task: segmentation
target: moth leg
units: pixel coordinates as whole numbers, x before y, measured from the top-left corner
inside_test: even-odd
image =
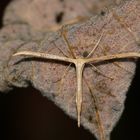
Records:
[[[103,131],[105,131],[103,126],[102,123],[100,115],[100,112],[98,107],[98,103],[95,94],[94,96],[93,87],[94,89],[93,85],[91,88],[91,84],[90,86],[88,82],[85,77],[86,76],[83,76],[84,78],[85,83],[87,86],[90,94],[92,98],[92,103],[90,104],[93,104],[95,112],[96,119],[98,126],[99,133],[100,137],[101,140],[106,140],[105,137],[105,132]]]
[[[88,64],[92,66],[91,69],[96,72],[105,77],[111,80],[115,79],[113,78],[108,76],[104,74],[103,75],[103,71],[102,73],[98,68],[93,65],[93,64],[90,63]]]
[[[113,62],[113,64],[127,72],[131,74],[132,74],[134,73],[128,70],[124,67],[122,66],[117,62]]]
[[[68,58],[68,56],[61,48],[57,46],[55,42],[53,42],[54,46],[66,57]]]
[[[71,65],[73,64],[71,62],[64,71],[64,72],[62,76],[59,80],[60,84],[59,82],[58,91],[58,92],[57,96],[61,95],[62,91],[63,83],[64,83],[64,79],[66,76],[69,70]]]

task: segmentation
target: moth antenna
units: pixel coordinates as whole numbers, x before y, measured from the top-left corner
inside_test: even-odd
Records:
[[[91,57],[99,45],[100,42],[103,36],[104,32],[103,31],[100,37],[95,45],[91,51],[86,58],[87,58]]]
[[[70,53],[75,60],[76,58],[76,56],[73,51],[71,45],[70,45],[68,40],[66,36],[66,34],[67,32],[65,28],[64,30],[65,26],[63,26],[62,29],[61,34],[63,37],[69,49]]]

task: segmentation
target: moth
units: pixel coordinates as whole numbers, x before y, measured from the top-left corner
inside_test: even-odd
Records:
[[[100,57],[90,58],[93,54],[97,47],[98,47],[99,43],[100,42],[103,35],[103,33],[100,37],[100,38],[92,50],[87,56],[88,57],[82,58],[76,58],[75,54],[74,53],[69,45],[70,44],[66,44],[68,45],[70,50],[73,57],[74,58],[70,58],[58,56],[50,54],[43,53],[39,52],[35,52],[25,51],[19,52],[14,54],[13,56],[23,55],[28,56],[32,56],[40,58],[48,59],[58,61],[62,61],[70,63],[73,63],[75,66],[77,78],[77,86],[76,99],[77,111],[78,125],[80,128],[80,117],[82,101],[82,78],[83,70],[86,64],[91,64],[91,65],[95,63],[96,62],[105,61],[115,59],[129,58],[140,57],[140,53],[134,52],[127,53],[123,53],[111,55],[102,56]],[[63,34],[65,39],[67,40],[65,35]]]
[[[62,62],[66,62],[70,64],[69,66],[72,64],[74,64],[76,73],[76,77],[77,81],[76,86],[77,84],[76,91],[76,98],[75,98],[77,113],[77,123],[79,128],[80,126],[81,119],[82,105],[83,100],[82,97],[82,90],[83,84],[82,82],[84,78],[83,73],[84,68],[88,65],[90,65],[92,66],[94,70],[98,71],[98,73],[102,74],[102,75],[111,79],[113,77],[109,77],[98,70],[99,69],[94,66],[94,63],[101,62],[103,62],[113,60],[118,60],[126,58],[138,58],[140,57],[140,53],[136,52],[121,53],[111,54],[101,56],[97,57],[92,57],[99,45],[105,33],[103,31],[101,34],[98,40],[95,45],[92,49],[90,53],[86,54],[86,56],[81,58],[78,58],[72,48],[67,38],[67,32],[63,27],[62,30],[62,35],[66,43],[71,55],[71,57],[65,56],[59,56],[51,54],[41,52],[23,51],[15,53],[13,56],[20,56],[18,55],[31,56],[41,58],[49,60],[59,61]],[[126,28],[129,33],[133,36],[136,42],[140,41],[139,40],[127,25],[122,21],[118,17],[114,12],[113,15],[122,26]],[[104,134],[101,134],[101,140],[104,140]]]

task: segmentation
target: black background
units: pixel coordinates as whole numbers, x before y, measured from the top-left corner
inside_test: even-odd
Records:
[[[83,128],[77,128],[77,122],[73,120],[66,115],[57,107],[50,101],[46,98],[42,96],[39,92],[31,87],[25,89],[15,89],[7,94],[0,93],[0,140],[54,140],[58,139],[65,140],[95,140],[93,136],[88,131]],[[140,78],[140,61],[137,64],[136,74],[131,86],[129,89],[127,96],[127,99],[125,103],[125,110],[120,120],[117,125],[113,131],[111,136],[111,140],[130,140],[135,139],[140,140],[140,113],[139,115],[140,109],[140,84],[139,86]],[[9,2],[9,0],[0,1],[0,25],[2,28],[2,19],[5,7]]]

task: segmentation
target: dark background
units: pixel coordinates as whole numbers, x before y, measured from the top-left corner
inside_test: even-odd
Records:
[[[42,96],[39,92],[31,87],[25,89],[15,89],[7,94],[0,93],[0,140],[54,140],[58,139],[65,140],[95,140],[93,136],[88,131],[83,128],[77,128],[77,122],[73,120],[66,115],[57,107],[50,101],[46,98]],[[139,108],[140,102],[140,84],[139,86],[140,78],[140,62],[137,63],[137,68],[135,77],[129,90],[127,95],[127,99],[125,103],[125,110],[120,120],[117,125],[113,131],[111,136],[111,140],[125,140],[140,139],[139,130],[140,132],[140,106]],[[2,27],[2,19],[5,7],[9,2],[11,0],[4,0],[0,2],[0,27]]]

